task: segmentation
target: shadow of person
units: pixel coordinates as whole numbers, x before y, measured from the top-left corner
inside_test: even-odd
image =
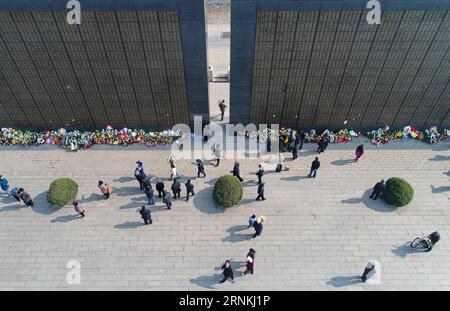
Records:
[[[104,199],[105,198],[104,195],[102,195],[97,193],[93,193],[88,197],[87,197],[84,195],[82,195],[81,199],[78,200],[79,203],[87,203],[96,201],[100,201]]]
[[[144,205],[147,205],[146,202],[131,202],[125,205],[120,206],[119,209],[123,209],[138,208]]]
[[[362,281],[361,276],[355,275],[353,276],[336,276],[331,278],[326,284],[335,287],[341,287],[348,286],[360,283],[362,283]]]
[[[127,176],[125,177],[121,177],[117,179],[113,180],[113,182],[125,183],[130,182],[136,180],[135,177],[131,177]]]
[[[18,204],[14,205],[6,206],[0,209],[0,212],[2,212],[15,211],[28,207],[25,205]]]
[[[345,160],[341,159],[340,160],[336,160],[330,163],[333,165],[338,166],[344,166],[355,162],[354,161],[353,159],[349,159]]]
[[[428,160],[433,161],[450,161],[450,156],[436,155],[435,156],[435,157]]]
[[[287,181],[298,181],[304,179],[309,179],[308,176],[290,176],[288,177],[284,177],[280,178],[280,180]]]
[[[55,222],[64,223],[69,222],[77,219],[81,219],[81,217],[79,217],[76,215],[64,215],[66,216],[61,216],[54,218],[56,219],[51,220],[52,223],[57,223]]]
[[[135,229],[142,226],[144,226],[146,225],[142,222],[133,222],[127,221],[127,222],[114,226],[115,229]]]
[[[47,192],[43,192],[36,196],[33,200],[33,205],[32,210],[37,213],[45,215],[50,215],[57,211],[58,209],[53,207],[47,200]]]
[[[250,233],[244,234],[239,234],[238,232],[248,229],[250,230],[253,228],[248,228],[248,226],[246,225],[236,225],[231,227],[226,230],[229,234],[229,236],[222,239],[223,242],[236,243],[252,239],[254,233],[251,230]]]
[[[421,253],[425,251],[421,248],[412,248],[410,245],[411,242],[406,242],[406,243],[400,246],[393,246],[393,248],[391,251],[392,253],[398,257],[402,258],[406,258],[408,256],[407,255],[415,253]]]
[[[376,211],[383,212],[392,212],[396,211],[396,207],[388,205],[382,198],[383,197],[378,198],[378,200],[374,200],[369,197],[372,192],[372,189],[368,189],[363,195],[361,198],[351,198],[343,200],[341,200],[341,203],[346,204],[363,204],[367,207]]]
[[[139,185],[134,186],[136,187],[130,187],[112,188],[112,193],[117,195],[118,196],[127,196],[131,195],[142,194],[143,192],[144,191],[139,188]]]
[[[435,187],[432,185],[431,184],[432,193],[441,193],[450,191],[450,187]]]
[[[200,287],[206,288],[209,289],[216,289],[212,286],[219,283],[221,279],[221,275],[204,275],[194,278],[190,279],[190,283],[193,284],[197,285]]]

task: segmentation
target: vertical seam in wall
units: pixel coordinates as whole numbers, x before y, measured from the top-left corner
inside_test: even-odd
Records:
[[[306,69],[306,73],[303,85],[302,93],[300,102],[298,106],[298,110],[297,114],[299,117],[297,120],[297,127],[299,126],[300,116],[300,112],[303,105],[302,105],[305,93],[305,89],[309,71],[312,55],[314,48],[314,44],[316,36],[318,25],[320,21],[320,11],[315,10],[317,11],[311,11],[313,12],[317,12],[317,21],[315,27],[313,39],[311,49],[309,55],[308,61],[308,65]],[[301,12],[310,12],[308,11],[298,11]]]
[[[264,119],[267,121],[271,120],[270,123],[272,122],[272,119],[267,116],[268,111],[269,99],[271,96],[272,74],[274,55],[274,50],[276,42],[276,37],[278,28],[278,24],[279,10],[277,10],[276,13],[275,29],[273,38],[272,53],[270,71],[269,76],[268,93],[267,91],[268,96],[266,97],[264,113]]]
[[[286,108],[286,99],[288,91],[288,87],[291,75],[292,70],[292,62],[295,44],[295,37],[297,32],[298,26],[298,22],[300,14],[300,11],[293,11],[297,13],[293,42],[292,40],[292,45],[288,69],[288,73],[286,85],[286,89],[284,93],[284,97],[281,115],[281,122],[284,118],[284,116]],[[286,124],[284,124],[288,126],[290,125]]]
[[[427,49],[427,51],[424,56],[420,63],[413,80],[410,86],[399,107],[395,117],[393,120],[393,124],[397,124],[397,120],[406,100],[406,99],[410,93],[412,88],[414,84],[415,79],[417,78],[428,53],[429,53],[431,47],[435,37],[436,37],[437,31],[436,31]],[[425,11],[425,12],[422,19],[423,20],[419,23],[422,24],[424,18],[428,11]],[[419,31],[420,25],[416,33],[416,37]],[[440,26],[442,24],[442,20],[441,22]]]
[[[157,111],[156,106],[153,89],[154,91],[154,89],[150,76],[149,67],[146,50],[142,34],[141,22],[139,18],[139,14],[137,14],[138,25],[140,38],[141,38],[141,43],[140,41],[143,51],[143,52],[146,68],[145,68],[148,75],[147,79],[149,83],[150,89],[151,90],[150,95],[152,99],[152,103],[153,111],[154,115],[153,116],[156,124],[159,128],[159,120]]]
[[[53,70],[55,73],[57,77],[59,83],[62,88],[64,93],[64,98],[65,96],[68,105],[72,113],[72,117],[76,119],[75,120],[79,127],[80,125],[77,118],[75,118],[76,115],[70,102],[66,93],[66,91],[54,64],[54,61],[47,47],[47,45],[42,38],[41,33],[37,25],[37,23],[34,17],[33,13],[31,13],[32,19],[36,26],[36,29],[38,29],[38,35],[42,42],[45,47],[45,50],[49,57],[50,57]],[[45,84],[43,82],[44,88],[46,88]]]
[[[133,91],[134,98],[138,112],[141,125],[142,126],[144,126],[144,121],[143,123],[142,115],[137,98],[135,86],[135,84],[132,77],[130,69],[130,65],[126,49],[125,50],[124,40],[122,32],[120,25],[119,18],[117,12],[118,11],[114,11],[115,17],[121,40],[121,42],[120,42],[126,62],[127,62],[127,70],[132,87]],[[137,15],[135,11],[131,11],[135,14],[135,15],[137,19]],[[139,21],[136,22],[139,23]]]
[[[439,65],[438,67],[437,65],[433,72],[432,77],[425,90],[420,98],[419,102],[416,106],[410,120],[408,124],[412,124],[413,120],[417,117],[416,116],[419,106],[421,106],[422,101],[424,97],[432,83],[434,77],[437,70],[445,59],[445,54],[444,52],[444,57],[440,60]],[[431,47],[435,41],[436,36],[440,29],[444,20],[445,20],[445,13],[439,24],[434,35],[429,48],[427,52],[427,54],[425,54],[425,59],[430,50]],[[434,108],[434,104],[431,110],[429,110],[429,115]],[[420,71],[420,66],[419,69]]]
[[[331,55],[333,53],[333,49],[335,42],[342,13],[342,11],[339,11],[339,17],[338,17],[336,29],[334,33],[332,46],[327,62],[322,82],[320,88],[319,94],[318,103],[315,110],[313,120],[313,124],[316,125],[317,123],[318,115],[317,117],[317,112],[319,108],[321,97],[322,99],[322,93],[323,87],[327,74],[329,67]],[[337,94],[339,93],[336,93],[336,97],[335,101],[337,98]]]
[[[82,96],[87,109],[89,113],[89,116],[95,128],[96,124],[93,117],[85,96],[78,77],[76,74],[74,67],[73,62],[68,51],[69,50],[64,40],[59,27],[58,26],[57,20],[55,17],[55,13],[54,11],[50,11],[50,15],[51,14],[54,21],[55,21],[57,32],[60,38],[61,42],[64,47],[64,52],[67,56],[71,68],[78,87],[80,88],[80,92]]]
[[[111,68],[111,61],[108,55],[107,49],[106,49],[103,38],[102,33],[100,30],[99,23],[97,17],[97,13],[102,11],[95,11],[93,13],[95,20],[97,28],[99,31],[99,35],[101,40],[101,44],[105,53],[106,59],[107,59],[108,69],[111,75],[111,79],[114,85],[114,88],[116,92],[117,100],[119,104],[119,107],[124,118],[123,120],[127,121],[126,115],[124,112],[121,99],[120,98],[119,93],[117,89],[116,78],[115,80],[114,74]],[[101,99],[107,116],[111,123],[111,119],[106,108],[102,94],[101,94],[99,90],[100,97]],[[99,91],[98,83],[97,79],[95,79],[97,88]],[[83,41],[83,46],[84,44],[84,39]],[[92,66],[91,69],[92,71]],[[94,76],[95,78],[95,73]]]

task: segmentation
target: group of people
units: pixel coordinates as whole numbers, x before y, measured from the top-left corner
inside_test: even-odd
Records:
[[[256,251],[252,248],[250,248],[247,254],[246,259],[246,270],[241,274],[244,275],[250,273],[253,275],[254,272],[255,260]],[[234,274],[233,269],[231,265],[231,259],[225,261],[221,268],[223,271],[223,279],[219,283],[223,283],[228,279],[234,280]]]
[[[1,175],[0,176],[0,188],[2,191],[2,193],[4,193],[20,202],[21,200],[26,206],[33,207],[34,203],[29,193],[24,190],[25,189],[16,185],[10,190],[9,182],[6,178]]]

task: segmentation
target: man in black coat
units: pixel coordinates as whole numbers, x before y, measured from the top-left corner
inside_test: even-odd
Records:
[[[150,210],[145,208],[145,206],[142,206],[140,211],[138,212],[140,213],[143,220],[146,225],[151,224],[152,224],[152,219]]]
[[[241,183],[243,180],[240,175],[240,167],[238,162],[236,161],[232,172],[233,174],[233,176],[237,177],[240,181]]]
[[[258,192],[258,195],[256,199],[257,201],[261,199],[262,200],[266,200],[264,196],[265,184],[264,182],[261,182],[258,187],[257,194]]]
[[[305,132],[303,131],[301,131],[300,138],[300,144],[298,149],[301,150],[303,147],[304,141],[306,137]]]
[[[190,195],[194,196],[195,194],[194,190],[194,186],[191,182],[191,180],[187,180],[187,183],[185,183],[187,194],[187,195],[186,201],[190,201],[189,200]]]
[[[229,260],[226,260],[222,267],[224,277],[222,281],[220,281],[220,283],[224,283],[228,278],[231,278],[231,280],[234,280],[233,271]]]
[[[263,221],[259,219],[253,223],[253,226],[255,230],[255,234],[254,234],[253,238],[255,238],[260,235],[261,235],[263,228]]]
[[[164,204],[165,202],[167,209],[169,209],[170,210],[172,206],[172,199],[171,195],[168,191],[164,190],[163,201]]]
[[[386,181],[382,180],[376,184],[373,188],[373,192],[372,193],[370,196],[371,199],[377,200],[380,195],[382,194],[385,189],[385,182]]]
[[[293,160],[296,160],[298,157],[298,147],[295,145],[292,149]]]
[[[173,183],[171,187],[172,193],[173,191],[174,199],[177,199],[177,195],[179,199],[180,198],[181,190],[181,185],[177,178],[175,178]]]
[[[139,183],[141,191],[142,190],[144,190],[143,181],[146,177],[146,174],[141,169],[137,168],[136,167],[134,175],[136,179]]]
[[[261,164],[259,164],[258,168],[258,172],[256,174],[258,178],[258,184],[261,184],[262,182],[262,178],[264,175],[264,170]]]
[[[203,177],[207,177],[206,176],[205,170],[203,162],[199,159],[196,160],[197,164],[198,172],[197,174],[197,178],[200,178],[200,174],[203,174]]]
[[[30,195],[22,188],[20,188],[18,194],[18,195],[22,200],[26,206],[28,206],[33,207],[34,205],[33,200],[32,200]]]
[[[318,157],[315,157],[315,159],[312,163],[310,172],[308,176],[309,178],[314,177],[312,178],[316,178],[317,172],[320,166],[320,162]]]
[[[156,189],[158,192],[158,197],[161,198],[162,198],[164,191],[165,186],[163,182],[158,179],[158,182],[156,184]]]

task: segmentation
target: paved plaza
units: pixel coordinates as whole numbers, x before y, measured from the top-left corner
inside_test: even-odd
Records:
[[[196,195],[190,202],[176,200],[171,211],[166,210],[159,199],[152,209],[154,225],[144,226],[137,209],[146,201],[133,176],[134,162],[141,159],[146,170],[155,176],[163,176],[167,181],[169,171],[167,160],[169,149],[150,149],[142,146],[116,147],[96,146],[90,150],[71,153],[45,146],[37,148],[0,148],[1,172],[14,185],[23,186],[35,199],[35,207],[27,208],[5,196],[0,196],[0,290],[9,290],[317,290],[450,290],[450,284],[450,158],[449,143],[430,145],[417,142],[395,142],[381,147],[367,146],[366,154],[358,165],[350,165],[356,142],[346,145],[331,145],[321,157],[322,164],[317,179],[306,178],[316,145],[307,144],[297,161],[287,163],[291,170],[281,173],[267,172],[265,179],[267,201],[256,203],[256,176],[257,160],[241,160],[241,170],[244,180],[244,197],[239,205],[225,211],[214,204],[212,197],[214,179],[232,170],[233,160],[223,160],[218,168],[206,164],[207,179],[194,180]],[[407,179],[415,188],[415,198],[409,206],[393,210],[381,201],[370,201],[368,191],[379,179],[397,176]],[[56,177],[71,177],[80,184],[79,198],[86,211],[86,218],[78,219],[70,206],[55,211],[46,202],[45,192]],[[441,231],[442,239],[431,253],[413,252],[405,243],[423,232],[429,233],[435,230]],[[377,259],[382,265],[382,285],[360,284],[356,280],[369,259]],[[246,229],[247,217],[252,214],[267,216],[264,231],[260,237],[251,240],[254,229]],[[68,285],[66,280],[68,260],[78,260],[81,264],[81,285]],[[230,257],[235,271],[235,283],[218,284],[221,278],[220,264]],[[250,247],[256,250],[255,275],[240,276],[245,269],[245,257]],[[178,165],[183,181],[197,174],[193,160],[179,160]],[[107,202],[101,199],[97,186],[99,177],[112,184],[113,194]]]

